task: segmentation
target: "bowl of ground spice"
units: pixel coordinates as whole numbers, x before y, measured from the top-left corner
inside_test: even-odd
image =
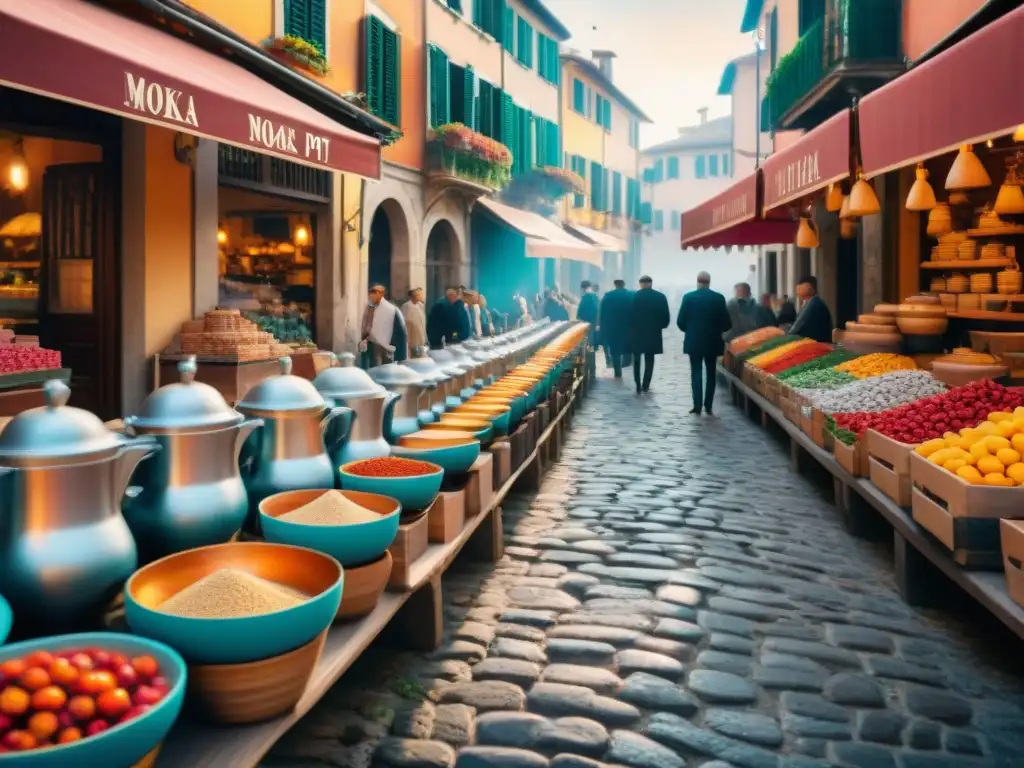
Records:
[[[427,509],[433,502],[439,492],[444,475],[444,469],[436,464],[425,461],[395,456],[389,456],[350,462],[341,466],[339,472],[342,489],[382,495],[397,499],[401,505],[404,514],[416,513]]]
[[[331,624],[340,604],[343,584],[342,564],[329,555],[310,549],[275,543],[239,542],[197,548],[171,555],[139,569],[125,585],[125,618],[133,633],[169,644],[191,664],[237,664],[272,658],[307,645]]]
[[[310,548],[323,552],[338,560],[347,569],[378,560],[391,545],[397,535],[402,505],[394,498],[366,492],[313,489],[282,492],[266,498],[259,505],[263,535],[267,541]]]

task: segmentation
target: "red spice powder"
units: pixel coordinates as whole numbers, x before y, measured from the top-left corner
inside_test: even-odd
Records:
[[[361,461],[346,468],[346,472],[353,475],[372,477],[408,477],[432,474],[437,471],[434,466],[426,462],[398,457],[382,457]]]

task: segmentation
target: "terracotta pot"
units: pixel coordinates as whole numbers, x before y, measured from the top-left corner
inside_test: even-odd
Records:
[[[935,359],[932,363],[932,372],[936,379],[950,387],[962,386],[980,380],[997,378],[1006,374],[1008,370],[1005,365],[978,365],[939,361]]]
[[[896,322],[900,332],[906,335],[922,335],[935,336],[944,334],[948,326],[948,319],[936,317],[904,317],[902,316],[897,318]]]
[[[387,585],[392,570],[393,560],[390,551],[386,551],[384,556],[373,562],[359,567],[349,567],[345,569],[345,580],[341,602],[335,621],[349,620],[365,616],[373,611]]]

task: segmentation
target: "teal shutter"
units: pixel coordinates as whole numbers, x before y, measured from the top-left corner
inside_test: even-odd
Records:
[[[710,176],[714,177],[718,176],[718,154],[712,154],[708,156],[708,172]]]
[[[514,54],[514,39],[515,21],[516,17],[513,9],[507,7],[503,9],[503,15],[502,36],[503,46],[510,54]]]
[[[444,51],[433,45],[428,45],[430,112],[430,126],[435,128],[450,122],[450,88],[449,59]]]
[[[612,189],[611,212],[615,215],[620,215],[622,212],[622,173],[615,171],[612,178]]]
[[[679,158],[674,156],[667,159],[667,175],[668,179],[679,179]]]
[[[464,70],[463,75],[463,102],[462,106],[463,112],[462,118],[465,125],[472,128],[475,124],[474,108],[476,87],[476,78],[473,70],[471,66],[467,66]]]
[[[526,19],[519,17],[517,25],[516,56],[518,61],[527,67],[532,67],[533,63],[533,30]]]
[[[548,70],[547,57],[548,51],[546,46],[547,38],[543,33],[538,32],[536,37],[537,39],[537,74],[543,79],[547,79],[547,68]]]
[[[583,82],[578,79],[573,79],[573,109],[580,114],[585,114],[585,90]]]
[[[308,0],[309,23],[307,41],[319,47],[321,53],[326,53],[326,0]]]
[[[600,206],[602,197],[601,190],[603,179],[603,174],[600,164],[592,161],[590,164],[591,178],[590,191],[591,189],[591,208],[596,211],[601,210]]]
[[[501,135],[499,140],[507,145],[510,140],[514,141],[516,129],[515,112],[515,106],[512,97],[507,93],[501,90],[499,103],[500,127]]]
[[[577,155],[572,155],[572,161],[573,171],[577,173],[585,182],[586,178],[586,162],[584,158]],[[585,191],[579,191],[574,196],[574,208],[582,208],[585,204]]]
[[[705,156],[701,155],[697,155],[695,159],[695,174],[696,178],[704,178],[706,174],[705,167]]]
[[[378,116],[383,116],[383,93],[384,89],[383,78],[382,58],[384,25],[376,16],[366,16],[364,23],[364,85],[363,90],[366,95],[367,104],[370,112]]]
[[[672,230],[678,230],[681,222],[681,218],[680,214],[678,210],[672,210],[670,213],[670,226]]]
[[[654,231],[663,231],[663,211],[659,210],[654,210]]]
[[[447,0],[447,5],[449,9],[461,15],[463,12],[462,4],[462,0]]]
[[[663,181],[664,163],[662,159],[658,159],[654,166],[654,182],[659,183]]]
[[[475,129],[482,134],[491,138],[495,138],[496,134],[494,127],[494,87],[488,82],[481,79],[479,98],[475,116]]]
[[[284,34],[287,36],[292,36],[306,39],[309,32],[308,0],[284,0]]]
[[[392,125],[399,126],[401,121],[401,42],[399,37],[393,30],[383,27],[383,78],[384,86],[382,118]]]
[[[639,209],[640,213],[640,221],[644,224],[651,224],[652,220],[652,210],[651,203],[645,202],[641,204]]]
[[[548,122],[542,118],[537,117],[534,119],[535,131],[535,140],[536,163],[539,166],[551,165],[548,161],[549,153],[547,146],[548,136],[547,128]]]
[[[523,172],[529,172],[534,166],[533,139],[533,125],[534,119],[530,110],[525,109],[521,110],[520,151],[523,155]]]
[[[612,129],[612,106],[611,101],[606,99],[604,103],[604,108],[605,112],[604,117],[604,126],[606,130],[610,132]]]

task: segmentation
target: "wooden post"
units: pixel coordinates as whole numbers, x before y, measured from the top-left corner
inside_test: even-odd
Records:
[[[894,567],[898,591],[908,605],[920,607],[940,607],[944,601],[942,592],[948,588],[940,571],[923,555],[897,531],[893,530],[894,552]]]
[[[431,651],[436,649],[442,641],[444,625],[443,616],[443,598],[441,573],[434,573],[426,583],[409,598],[396,615],[392,622],[394,639],[406,648],[418,651]]]
[[[495,506],[470,537],[463,548],[467,558],[475,562],[496,563],[504,556],[504,535],[502,510],[500,506]]]
[[[537,492],[540,487],[543,474],[543,470],[541,464],[541,459],[538,452],[529,456],[523,466],[522,471],[514,483],[512,488],[513,492],[521,493],[523,492],[530,493]]]

